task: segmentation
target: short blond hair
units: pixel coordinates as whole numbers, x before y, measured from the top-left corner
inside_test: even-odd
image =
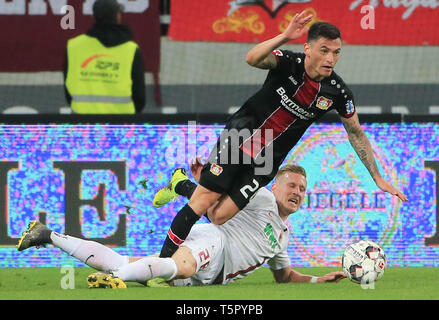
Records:
[[[306,179],[306,172],[304,168],[298,165],[291,164],[287,164],[287,165],[282,166],[278,171],[275,177],[275,181],[276,180],[285,173],[288,172],[296,173],[301,175],[305,177]]]

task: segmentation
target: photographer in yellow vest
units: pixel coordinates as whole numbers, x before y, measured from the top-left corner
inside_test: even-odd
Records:
[[[123,8],[116,0],[96,0],[93,6],[94,24],[87,32],[69,40],[67,44],[67,56],[64,69],[65,89],[66,98],[74,113],[83,114],[130,114],[141,113],[145,103],[145,92],[144,61],[139,47],[133,40],[133,34],[127,25],[121,24]]]

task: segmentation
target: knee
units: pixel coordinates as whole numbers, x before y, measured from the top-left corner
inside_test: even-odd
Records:
[[[196,266],[190,265],[192,264],[185,262],[187,263],[179,263],[181,264],[177,265],[178,269],[177,278],[183,278],[183,279],[192,277],[195,273],[196,269]]]
[[[188,204],[194,211],[194,212],[202,214],[206,213],[210,207],[211,207],[217,202],[218,198],[215,193],[211,195],[207,194],[204,196],[192,197]]]
[[[216,207],[211,209],[208,213],[208,217],[211,222],[212,223],[216,225],[221,225],[228,221],[230,219],[230,215],[222,210],[220,210],[220,209]]]
[[[239,211],[238,207],[232,199],[228,196],[224,196],[224,198],[219,201],[216,205],[210,208],[208,212],[208,216],[211,222],[217,225],[221,225],[223,224],[235,216]]]
[[[222,218],[215,218],[211,219],[209,218],[211,222],[212,223],[216,225],[221,225],[228,221],[228,219]]]
[[[176,264],[178,272],[177,273],[177,278],[189,278],[193,276],[195,274],[197,265],[195,260],[189,248],[182,246],[175,253],[172,257]]]

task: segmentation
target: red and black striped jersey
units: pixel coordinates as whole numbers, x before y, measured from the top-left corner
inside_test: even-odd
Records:
[[[353,94],[341,78],[334,71],[330,76],[319,82],[314,81],[306,74],[304,65],[305,53],[296,53],[286,50],[277,50],[273,51],[277,59],[277,67],[270,70],[262,87],[254,95],[250,97],[238,111],[230,117],[226,125],[226,129],[248,129],[254,134],[239,147],[254,159],[266,146],[272,144],[274,159],[274,174],[289,152],[296,144],[310,125],[317,119],[329,111],[335,109],[341,117],[351,117],[355,112],[355,106]],[[271,129],[270,135],[265,135],[266,129]],[[253,143],[258,146],[253,148]]]

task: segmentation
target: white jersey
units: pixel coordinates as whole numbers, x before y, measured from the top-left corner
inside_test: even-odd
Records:
[[[274,194],[263,186],[254,196],[247,205],[231,219],[222,225],[217,226],[224,235],[224,263],[223,284],[227,284],[250,274],[267,262],[270,267],[275,270],[281,269],[290,266],[290,260],[287,253],[287,249],[289,240],[289,229],[279,215],[277,206]]]

